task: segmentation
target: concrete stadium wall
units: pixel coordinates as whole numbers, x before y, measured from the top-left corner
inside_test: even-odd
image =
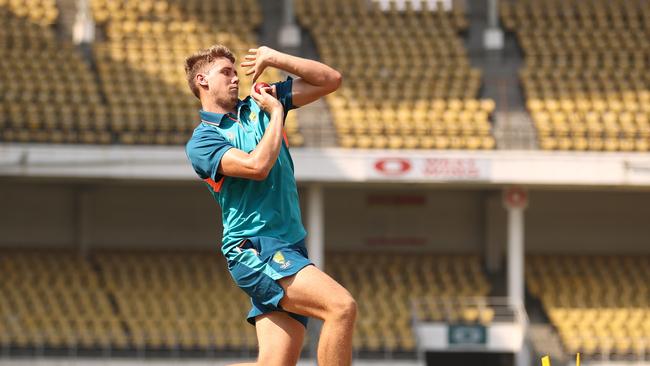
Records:
[[[75,214],[74,187],[70,185],[56,184],[47,185],[21,182],[0,182],[0,246],[24,246],[59,247],[72,245],[75,241]]]
[[[220,211],[202,183],[100,183],[85,184],[60,181],[2,181],[0,185],[0,246],[74,247],[83,244],[92,248],[166,248],[217,249],[221,234]],[[397,189],[368,186],[358,188],[348,187],[325,187],[325,240],[328,250],[411,251],[432,251],[456,253],[483,252],[487,249],[505,251],[507,217],[499,192],[467,189],[429,188],[413,186]],[[650,194],[643,192],[585,191],[537,191],[530,192],[530,204],[526,212],[526,243],[528,252],[605,253],[650,252]],[[307,203],[303,197],[302,208],[304,214]]]
[[[152,184],[110,184],[76,185],[54,182],[8,182],[0,185],[0,246],[79,246],[82,242],[93,248],[162,248],[166,247],[204,249],[216,248],[221,236],[220,212],[203,184],[168,185]],[[82,218],[77,217],[78,207],[83,207],[85,214]]]
[[[598,253],[619,253],[650,252],[650,192],[609,192],[583,191],[575,192],[553,191],[537,191],[530,194],[530,206],[526,214],[526,240],[528,251],[533,252]]]
[[[330,249],[345,250],[396,250],[403,251],[434,250],[444,252],[480,252],[483,247],[484,216],[482,207],[484,193],[480,191],[465,191],[406,189],[397,190],[389,189],[371,189],[365,188],[333,188],[326,190],[326,234],[325,241]]]

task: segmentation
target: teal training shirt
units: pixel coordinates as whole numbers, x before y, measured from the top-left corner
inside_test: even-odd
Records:
[[[272,237],[290,243],[296,243],[305,238],[306,233],[302,223],[293,163],[288,148],[286,134],[278,158],[266,179],[262,181],[223,176],[218,173],[218,167],[222,157],[232,147],[251,153],[260,141],[270,121],[269,114],[261,110],[250,96],[238,102],[236,109],[237,115],[200,111],[201,123],[195,128],[192,136],[186,145],[186,153],[194,170],[205,183],[222,210],[223,234],[221,251],[226,254],[245,238],[260,236]],[[275,83],[277,95],[285,110],[285,118],[288,111],[295,108],[292,103],[292,79],[288,78],[285,82]]]

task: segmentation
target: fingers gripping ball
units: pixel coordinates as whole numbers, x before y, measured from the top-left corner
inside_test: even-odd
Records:
[[[258,82],[254,84],[254,89],[256,93],[261,93],[261,89],[263,88],[267,90],[266,91],[270,93],[271,91],[271,87],[268,83],[262,82]]]

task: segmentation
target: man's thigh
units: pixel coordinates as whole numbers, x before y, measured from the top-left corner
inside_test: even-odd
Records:
[[[276,311],[257,316],[255,323],[259,346],[258,364],[267,366],[281,366],[296,365],[299,358],[304,339],[305,332],[305,328],[301,323],[284,312]]]
[[[304,315],[321,319],[325,319],[327,313],[333,309],[337,309],[342,302],[344,304],[354,300],[347,290],[328,275],[314,266],[307,266],[294,275],[289,277],[283,278],[278,281],[284,290],[285,294],[280,302],[280,306],[285,310],[294,313]]]

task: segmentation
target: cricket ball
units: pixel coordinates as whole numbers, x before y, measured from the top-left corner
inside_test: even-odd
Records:
[[[267,89],[267,92],[271,91],[269,89],[271,88],[269,84],[265,82],[258,82],[254,84],[254,89],[256,93],[261,93],[261,90],[262,88]]]

